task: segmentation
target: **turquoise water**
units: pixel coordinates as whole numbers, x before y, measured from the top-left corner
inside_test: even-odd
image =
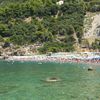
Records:
[[[46,63],[40,64],[32,62],[24,62],[26,63],[18,62],[13,62],[15,63],[2,61],[0,63],[0,100],[100,100],[100,68],[99,66],[95,66],[95,68],[96,70],[88,72],[87,69],[89,65],[80,64],[76,64],[72,63],[73,64],[66,63],[68,64],[50,63]],[[48,83],[44,81],[44,80],[49,77],[57,77],[61,79],[62,80],[58,82]]]

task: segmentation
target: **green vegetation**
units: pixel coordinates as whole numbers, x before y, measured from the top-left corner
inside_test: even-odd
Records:
[[[94,43],[92,45],[93,49],[96,50],[94,49],[100,50],[100,40],[96,39]]]
[[[90,0],[65,0],[63,5],[58,5],[55,3],[59,1],[57,0],[13,0],[0,0],[0,6],[1,4],[0,11],[0,39],[7,38],[8,38],[9,42],[12,43],[19,45],[32,44],[39,42],[45,45],[39,49],[41,53],[42,52],[48,52],[53,51],[51,52],[64,51],[72,51],[75,49],[74,46],[76,40],[74,36],[75,33],[76,35],[80,44],[83,33],[83,23],[86,10],[93,11],[94,11],[94,7],[96,3],[94,1]],[[58,39],[61,37],[66,37],[62,39]]]
[[[95,12],[100,11],[100,0],[83,0],[86,1],[87,5],[88,10],[87,8],[87,10],[91,12]]]

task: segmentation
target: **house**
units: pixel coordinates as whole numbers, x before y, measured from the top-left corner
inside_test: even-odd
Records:
[[[59,1],[55,4],[60,5],[64,4],[64,0],[61,0]]]

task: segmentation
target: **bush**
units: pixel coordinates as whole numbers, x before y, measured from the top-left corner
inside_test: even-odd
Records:
[[[0,36],[0,42],[4,42],[4,40],[2,36]]]

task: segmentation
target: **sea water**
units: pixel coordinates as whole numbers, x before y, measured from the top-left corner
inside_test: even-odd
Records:
[[[95,66],[95,70],[93,71],[89,71],[87,70],[90,65],[83,64],[67,63],[63,64],[57,63],[45,63],[27,62],[12,62],[0,61],[0,100],[100,100],[100,68],[99,66]],[[60,79],[60,81],[58,82],[46,82],[45,80],[50,77],[56,77]]]

